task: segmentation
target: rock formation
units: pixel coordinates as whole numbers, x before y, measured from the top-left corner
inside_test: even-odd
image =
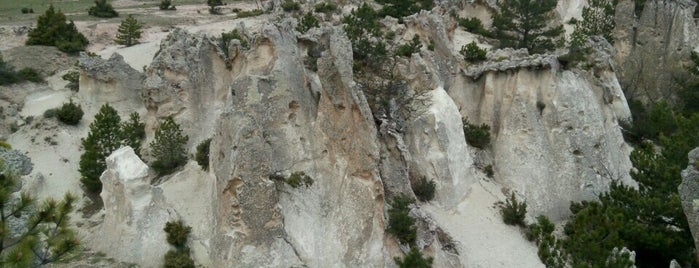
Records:
[[[694,239],[695,246],[699,247],[699,147],[689,152],[688,156],[689,158],[689,164],[687,168],[681,172],[683,182],[679,185],[678,190],[682,202],[682,206]],[[696,258],[699,260],[699,253]]]

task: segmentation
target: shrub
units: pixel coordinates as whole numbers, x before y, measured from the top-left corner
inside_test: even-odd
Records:
[[[37,45],[54,46],[63,52],[72,53],[84,50],[88,43],[87,38],[77,31],[75,24],[71,21],[70,23],[66,23],[66,16],[60,11],[56,12],[53,6],[51,5],[44,15],[40,16],[37,22],[37,26],[29,32],[26,45]]]
[[[307,187],[312,186],[313,182],[312,178],[301,171],[296,171],[298,172],[294,172],[284,181],[293,188],[297,188],[303,185]]]
[[[173,5],[171,0],[161,0],[160,4],[159,5],[159,9],[162,10],[176,10],[176,7]]]
[[[404,195],[399,195],[393,198],[392,207],[389,211],[389,221],[387,231],[390,234],[396,237],[400,243],[411,245],[414,243],[417,235],[417,231],[415,225],[415,219],[409,216],[409,212],[410,210],[409,205],[414,203],[414,200]]]
[[[434,0],[378,0],[377,3],[384,5],[380,11],[379,10],[379,15],[382,17],[390,16],[396,18],[400,18],[414,14],[422,10],[427,10],[431,9],[434,5]]]
[[[490,142],[490,132],[489,134],[490,127],[485,124],[479,126],[471,124],[467,119],[464,119],[463,124],[465,138],[467,143],[472,146],[480,149],[484,149]]]
[[[484,36],[489,37],[491,36],[490,32],[485,29],[480,19],[479,19],[475,17],[471,18],[459,18],[458,21],[459,26],[463,27],[466,31]]]
[[[509,225],[518,225],[525,228],[524,218],[525,219],[527,208],[526,202],[519,202],[513,192],[506,200],[505,204],[500,206],[500,211],[504,222]]]
[[[164,258],[164,262],[163,267],[166,268],[194,268],[196,267],[194,262],[190,255],[190,251],[188,248],[184,250],[171,250],[167,252]]]
[[[56,115],[59,120],[64,123],[68,125],[77,125],[81,119],[84,113],[80,105],[76,105],[71,99],[69,103],[65,103],[56,111]]]
[[[28,81],[37,83],[39,82],[43,82],[43,79],[39,73],[35,70],[31,68],[23,68],[18,72],[19,78],[20,80],[24,81]]]
[[[414,53],[418,53],[422,47],[422,45],[420,39],[418,35],[414,35],[410,43],[401,45],[397,48],[396,53],[396,55],[405,57],[409,57]]]
[[[264,13],[263,10],[257,9],[253,9],[255,10],[247,11],[241,11],[237,12],[237,16],[238,18],[242,18],[258,16]]]
[[[222,33],[221,36],[221,47],[226,55],[228,52],[228,47],[231,40],[239,40],[242,47],[248,50],[250,46],[248,41],[246,37],[239,33],[240,32],[236,29],[233,30],[227,33]]]
[[[80,73],[77,71],[72,71],[67,73],[62,76],[62,79],[68,81],[69,83],[66,87],[72,90],[77,91],[79,90],[79,81]]]
[[[176,248],[175,249],[168,251],[164,257],[164,267],[181,268],[194,268],[195,266],[194,262],[191,258],[189,248],[186,246],[189,234],[191,233],[191,227],[186,225],[180,220],[173,222],[167,222],[164,229],[167,234],[167,242]]]
[[[398,258],[394,258],[395,263],[401,268],[432,268],[433,258],[431,257],[425,259],[421,252],[415,247],[412,247],[410,252],[402,260]]]
[[[184,248],[186,245],[188,237],[191,232],[191,227],[186,225],[180,220],[173,222],[167,222],[163,230],[167,233],[167,242],[177,248]]]
[[[280,4],[282,8],[285,12],[296,11],[300,10],[301,8],[300,4],[291,0],[286,0]]]
[[[424,176],[412,185],[413,192],[419,200],[424,202],[432,200],[434,198],[435,192],[436,183],[432,180],[428,181]]]
[[[118,17],[119,15],[117,11],[115,11],[111,4],[107,3],[106,0],[95,0],[95,6],[91,7],[88,11],[88,14],[92,16],[103,18],[109,18]]]
[[[155,140],[150,144],[152,155],[156,160],[153,162],[152,166],[161,176],[173,172],[176,168],[185,164],[187,159],[185,147],[189,136],[183,135],[179,124],[176,123],[172,117],[168,117],[155,131]]]
[[[142,26],[131,14],[125,19],[123,20],[118,28],[116,37],[115,42],[120,45],[124,45],[128,47],[133,45],[138,44],[142,34]]]
[[[220,14],[217,8],[218,6],[222,6],[223,4],[222,0],[207,0],[207,4],[209,7],[209,13],[212,14]]]
[[[319,27],[319,22],[317,18],[310,12],[307,12],[301,19],[298,24],[296,28],[296,30],[300,32],[301,33],[306,33],[309,29],[317,27]]]
[[[487,51],[483,49],[481,49],[474,41],[466,45],[461,47],[460,54],[465,57],[464,58],[466,61],[474,63],[483,61],[486,59]]]
[[[0,148],[4,148],[8,150],[12,150],[12,146],[8,143],[4,141],[0,141]]]
[[[27,14],[34,13],[33,9],[31,8],[29,8],[25,7],[21,9],[21,13],[23,14]]]
[[[335,3],[331,2],[324,2],[317,4],[313,7],[316,12],[328,14],[329,13],[335,12],[337,10],[337,6]]]
[[[199,144],[198,144],[196,148],[197,152],[196,151],[195,159],[200,166],[205,170],[209,170],[209,162],[210,148],[211,138],[210,138],[203,141]]]
[[[430,40],[428,45],[427,48],[430,51],[434,51],[435,48],[435,44],[433,40]]]

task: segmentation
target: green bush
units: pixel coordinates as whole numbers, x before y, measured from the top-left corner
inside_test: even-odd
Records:
[[[465,137],[467,143],[472,146],[480,149],[484,149],[490,142],[490,132],[489,134],[490,127],[485,124],[479,126],[471,124],[467,119],[464,119],[463,126]]]
[[[333,2],[321,2],[323,3],[316,4],[314,7],[315,12],[324,13],[326,14],[334,12],[337,10],[337,5]]]
[[[410,252],[402,260],[398,258],[394,258],[395,263],[401,268],[432,268],[433,258],[431,257],[425,259],[421,252],[415,247],[412,247]]]
[[[200,166],[205,170],[209,170],[209,162],[210,148],[211,138],[210,138],[203,141],[197,145],[195,159]]]
[[[261,15],[265,12],[263,10],[259,9],[253,9],[255,10],[247,11],[241,11],[237,12],[237,17],[240,18],[252,17]]]
[[[0,141],[0,147],[3,148],[7,149],[8,150],[12,150],[12,146],[8,143],[4,141]]]
[[[167,222],[164,229],[167,234],[167,242],[176,248],[175,249],[168,251],[164,257],[164,267],[171,268],[194,268],[195,264],[190,255],[190,249],[186,246],[189,234],[191,233],[191,227],[186,225],[180,220],[173,222]]]
[[[466,61],[474,63],[476,62],[480,62],[486,60],[487,52],[486,50],[480,48],[475,41],[474,41],[466,45],[461,47],[460,54],[463,56]]]
[[[69,103],[65,103],[56,111],[56,115],[59,120],[60,121],[68,125],[77,125],[81,119],[84,113],[80,105],[76,105],[71,99]]]
[[[88,14],[92,16],[103,18],[109,18],[118,17],[119,15],[117,11],[115,11],[111,4],[107,3],[106,0],[95,0],[95,6],[90,7],[89,11],[88,9]]]
[[[223,0],[207,0],[207,4],[209,7],[209,13],[217,15],[220,14],[217,8],[219,6],[220,6],[224,5],[222,1]]]
[[[160,4],[159,5],[159,9],[162,10],[176,10],[176,7],[173,5],[171,0],[161,0]]]
[[[519,202],[513,192],[506,200],[505,204],[500,206],[500,211],[504,222],[509,225],[518,225],[525,228],[525,224],[524,220],[526,215],[527,209],[526,202]]]
[[[301,9],[301,5],[299,3],[295,2],[292,0],[285,0],[285,1],[281,3],[281,5],[282,9],[286,12],[295,11],[297,11]]]
[[[19,78],[20,80],[33,82],[37,83],[39,82],[43,82],[43,79],[39,73],[35,70],[31,68],[23,68],[18,72]]]
[[[466,31],[477,34],[487,37],[491,37],[491,33],[485,29],[480,19],[479,19],[475,17],[471,18],[459,18],[458,21],[459,26],[463,27]]]
[[[24,14],[29,14],[34,13],[33,9],[31,8],[24,7],[21,9],[21,13]]]
[[[161,176],[173,172],[176,168],[185,164],[187,160],[187,155],[184,147],[188,140],[188,136],[182,134],[182,131],[179,124],[175,123],[173,117],[169,117],[156,129],[154,141],[150,144],[152,155],[155,159],[152,165],[153,169],[157,171]]]
[[[312,186],[313,182],[314,182],[312,178],[304,173],[305,172],[298,171],[293,173],[284,181],[293,188],[297,188],[303,185],[307,187]]]
[[[237,29],[235,29],[227,33],[222,33],[221,36],[221,45],[220,45],[227,57],[228,50],[228,47],[231,40],[239,40],[242,47],[246,49],[249,49],[250,45],[247,38],[242,35]]]
[[[190,255],[190,251],[188,248],[184,250],[171,250],[167,252],[164,258],[164,262],[163,267],[166,268],[194,268],[196,267],[194,262]]]
[[[43,115],[44,118],[53,118],[57,116],[57,112],[59,110],[56,108],[52,109],[49,109],[44,112]]]
[[[164,228],[167,235],[167,242],[177,248],[184,248],[186,245],[188,237],[191,232],[191,227],[186,225],[180,220],[173,222],[167,222]]]
[[[422,47],[422,44],[418,35],[414,35],[410,43],[401,45],[397,48],[396,53],[396,55],[404,57],[409,57],[414,53],[418,53]]]
[[[319,22],[317,18],[310,12],[307,12],[300,20],[298,26],[297,24],[296,30],[300,32],[301,33],[306,33],[309,29],[317,27],[319,27]]]
[[[78,33],[77,28],[73,22],[67,23],[65,15],[61,11],[56,12],[53,6],[51,5],[44,15],[40,16],[37,22],[37,26],[29,32],[26,45],[36,45],[55,46],[60,50],[67,53],[73,53],[84,50],[88,43],[87,38],[79,32]]]
[[[424,176],[412,185],[413,192],[419,200],[424,202],[429,201],[433,199],[435,194],[436,183],[432,180],[427,180]]]
[[[388,227],[386,231],[396,237],[400,243],[411,245],[415,242],[417,235],[417,230],[415,224],[415,219],[408,215],[410,210],[409,206],[415,202],[413,199],[404,195],[399,195],[393,198],[392,208],[388,211],[389,217]]]
[[[434,0],[377,0],[376,2],[383,5],[382,9],[379,12],[379,16],[384,17],[389,16],[400,19],[407,16],[417,13],[422,10],[430,10],[434,5]]]

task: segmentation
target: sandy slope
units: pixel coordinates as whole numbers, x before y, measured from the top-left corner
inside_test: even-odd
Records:
[[[500,190],[500,186],[489,180],[482,179],[474,185],[470,194],[454,211],[447,211],[430,203],[420,207],[448,233],[456,240],[461,242],[457,246],[462,264],[466,267],[482,268],[511,267],[545,267],[537,257],[537,249],[531,242],[527,241],[518,227],[509,226],[504,224],[498,210],[494,205],[495,202],[506,199]]]

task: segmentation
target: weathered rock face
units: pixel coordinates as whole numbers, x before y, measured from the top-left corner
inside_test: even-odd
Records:
[[[99,57],[93,57],[82,54],[79,60],[79,65],[81,72],[79,83],[79,91],[77,95],[82,101],[86,116],[92,116],[92,113],[97,111],[101,105],[108,103],[120,111],[137,111],[143,109],[143,102],[141,98],[143,75],[124,62],[123,56],[115,52],[107,61]]]
[[[144,84],[143,98],[151,120],[147,125],[154,126],[158,124],[151,119],[162,119],[168,116],[176,116],[184,131],[190,135],[190,145],[195,145],[202,140],[209,138],[227,100],[233,93],[229,87],[233,78],[239,75],[240,67],[233,71],[227,70],[217,41],[199,34],[191,34],[181,29],[175,29],[166,39],[162,41],[160,50],[156,55],[152,63],[146,70],[146,77]]]
[[[211,236],[214,219],[208,197],[212,195],[214,180],[202,172],[197,165],[192,163],[160,185],[151,185],[153,175],[146,164],[142,162],[130,147],[124,147],[112,153],[107,159],[107,169],[100,178],[103,184],[101,196],[104,204],[104,221],[89,235],[88,244],[93,250],[107,253],[111,257],[121,260],[136,263],[144,267],[162,267],[162,257],[170,248],[166,241],[166,235],[163,229],[167,221],[182,220],[193,229],[188,241],[195,260],[202,265],[210,265],[208,253],[208,240]]]
[[[683,209],[688,221],[690,229],[694,239],[695,246],[699,246],[699,147],[689,152],[689,164],[686,169],[682,171],[682,183],[679,185],[678,190],[682,204]],[[697,255],[697,259],[699,259],[699,252]]]
[[[33,166],[31,159],[19,151],[15,150],[10,150],[0,146],[0,159],[4,164],[8,168],[19,175],[27,175],[31,173]]]
[[[480,79],[473,82],[463,79],[458,86],[452,87],[449,92],[464,116],[476,124],[486,123],[491,127],[492,143],[492,157],[497,180],[504,186],[515,190],[524,195],[532,215],[544,214],[554,219],[560,219],[570,214],[568,207],[571,200],[594,199],[598,193],[606,190],[611,179],[618,179],[633,184],[627,174],[631,166],[628,156],[630,149],[624,142],[618,124],[618,120],[628,120],[630,115],[622,92],[609,63],[602,61],[590,72],[557,70],[553,60],[546,70],[515,69],[509,72],[486,72]]]
[[[260,68],[249,70],[248,75],[235,80],[231,86],[235,94],[216,128],[211,149],[212,168],[217,178],[216,212],[218,219],[212,256],[218,266],[271,267],[303,264],[313,267],[327,266],[340,267],[382,266],[390,258],[384,250],[383,191],[377,165],[379,152],[373,120],[363,96],[354,89],[352,80],[350,42],[335,28],[326,28],[310,37],[300,47],[291,32],[289,23],[280,26],[266,25],[255,43],[256,49],[247,53],[238,65],[257,59]],[[284,183],[270,180],[270,175],[277,173],[287,175],[300,170],[314,179],[312,185],[294,188]],[[321,46],[324,51],[318,61],[318,74],[312,73],[301,65],[307,46]],[[260,58],[270,60],[259,63]]]
[[[671,97],[675,81],[673,75],[679,71],[683,71],[677,63],[688,60],[690,52],[695,49],[699,36],[693,15],[696,5],[695,1],[687,0],[672,1],[668,0],[656,0],[646,1],[642,12],[637,18],[634,14],[634,0],[620,1],[616,8],[615,48],[618,52],[616,59],[619,69],[617,73],[622,86],[628,97],[641,100],[651,100],[666,99]]]

